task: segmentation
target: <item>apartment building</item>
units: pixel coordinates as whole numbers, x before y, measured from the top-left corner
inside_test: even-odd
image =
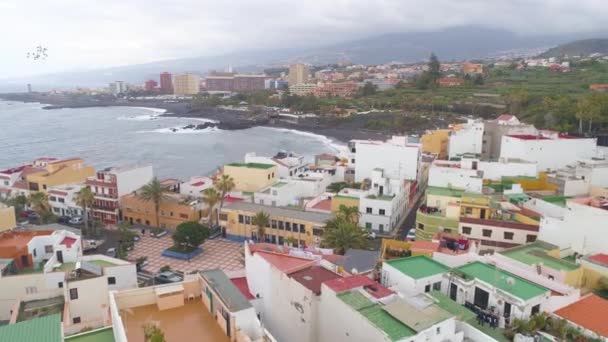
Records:
[[[396,229],[404,216],[409,196],[409,183],[401,180],[388,178],[385,174],[384,170],[378,168],[373,170],[371,174],[371,188],[359,199],[359,210],[360,216],[359,221],[362,227],[381,234],[388,233]]]
[[[173,83],[173,91],[175,95],[194,95],[199,93],[200,89],[200,76],[193,74],[187,73],[185,74],[179,74],[174,76]]]
[[[389,260],[383,262],[382,269],[381,283],[388,288],[395,289],[402,294],[415,295],[432,291],[442,291],[442,283],[443,275],[449,271],[449,267],[424,255]]]
[[[449,136],[448,151],[449,158],[455,158],[465,154],[471,154],[479,157],[482,153],[484,129],[484,122],[481,120],[477,120],[469,119],[466,123],[453,126]]]
[[[33,166],[27,174],[22,176],[27,183],[28,190],[35,191],[47,192],[48,188],[55,186],[77,183],[82,183],[95,172],[94,167],[85,165],[84,161],[78,157],[70,159],[43,161],[39,159],[34,162]]]
[[[431,241],[437,233],[442,232],[458,233],[460,214],[460,201],[464,193],[464,190],[428,186],[425,193],[426,201],[417,211],[416,216],[416,240],[421,241]]]
[[[278,174],[278,170],[277,166],[273,164],[253,163],[233,163],[224,165],[223,173],[234,179],[235,187],[234,191],[254,192],[276,183]]]
[[[180,184],[179,192],[183,195],[194,197],[203,197],[203,191],[208,188],[214,187],[214,182],[210,177],[200,176],[192,176],[189,180],[184,182]]]
[[[449,138],[450,130],[444,129],[440,129],[438,130],[430,131],[421,136],[422,152],[434,155],[440,160],[447,159],[448,155],[448,150]]]
[[[354,95],[358,90],[359,86],[356,82],[348,81],[346,82],[330,82],[320,83],[315,89],[313,94],[318,97],[350,97]]]
[[[58,216],[66,216],[68,217],[83,216],[85,211],[76,203],[76,197],[78,193],[84,186],[80,184],[72,184],[68,185],[56,186],[48,188],[48,201],[51,211]]]
[[[137,190],[152,180],[153,176],[153,171],[152,166],[147,166],[143,167],[109,167],[96,172],[95,176],[87,178],[85,185],[90,188],[94,195],[95,199],[91,212],[93,218],[107,224],[117,224],[120,219],[120,198]]]
[[[482,152],[482,159],[487,160],[498,160],[501,155],[501,145],[503,136],[515,134],[532,135],[538,135],[538,130],[532,125],[520,122],[516,116],[508,114],[503,114],[494,120],[488,120],[484,122],[484,126]]]
[[[314,94],[315,89],[317,88],[317,84],[313,83],[309,83],[291,84],[290,82],[289,89],[290,94],[301,96],[305,96]]]
[[[164,72],[160,74],[160,91],[164,94],[173,94],[173,78],[171,74],[167,72]]]
[[[289,179],[283,179],[273,184],[254,193],[253,202],[261,205],[282,206],[294,206],[303,207],[305,201],[317,197],[325,192],[332,179],[330,175],[323,173],[306,172]]]
[[[238,240],[251,239],[265,241],[281,245],[286,244],[285,239],[290,238],[297,240],[300,246],[318,246],[324,231],[325,222],[333,217],[333,215],[323,213],[302,211],[302,210],[279,207],[275,207],[251,203],[238,202],[225,205],[222,209],[220,216],[220,225],[225,231],[228,238]],[[264,212],[268,214],[270,218],[270,225],[265,228],[265,237],[258,236],[258,228],[252,221],[254,216],[260,212]]]
[[[372,171],[377,168],[382,169],[387,178],[403,180],[417,180],[419,175],[419,169],[421,154],[421,149],[419,144],[409,142],[408,137],[402,136],[393,136],[390,140],[386,141],[360,140],[351,140],[348,145],[350,153],[350,165],[355,167],[355,181],[360,182],[367,178],[371,177]]]
[[[306,170],[307,164],[304,159],[304,156],[291,152],[280,151],[272,157],[264,156],[259,156],[254,152],[246,153],[244,160],[245,163],[254,163],[276,165],[277,167],[277,178],[290,178]]]
[[[294,64],[289,66],[288,81],[290,86],[304,84],[308,83],[310,71],[308,66],[304,64]]]

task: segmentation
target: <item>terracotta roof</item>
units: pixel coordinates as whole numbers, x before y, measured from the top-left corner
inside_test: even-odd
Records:
[[[513,115],[507,114],[504,114],[500,115],[497,119],[497,120],[502,121],[507,121],[512,119],[513,117]]]
[[[312,207],[315,209],[327,211],[331,211],[331,198],[329,199],[327,199],[320,201]]]
[[[225,198],[224,196],[224,203],[233,203],[240,202],[244,200],[243,198],[233,197],[229,195],[228,194]]]
[[[305,259],[284,254],[279,254],[260,250],[256,252],[268,262],[284,273],[289,274],[301,270],[314,264],[314,260]]]
[[[310,267],[291,273],[290,277],[298,282],[313,292],[317,295],[320,295],[321,291],[321,284],[324,282],[335,279],[340,278],[341,276],[320,266],[310,266]]]
[[[608,254],[599,253],[588,257],[590,260],[603,265],[608,266]]]
[[[438,251],[440,246],[440,244],[436,242],[426,241],[414,241],[409,249],[414,250],[421,250]]]
[[[562,317],[567,320],[572,322],[587,329],[595,332],[604,337],[608,337],[608,325],[605,320],[608,313],[608,300],[602,298],[594,294],[588,296],[583,298],[576,302],[556,311],[555,314]]]
[[[252,300],[256,298],[251,294],[251,293],[248,286],[247,279],[246,277],[242,277],[238,278],[234,278],[230,279],[231,281],[248,300]]]
[[[60,244],[65,245],[69,248],[71,248],[73,244],[77,241],[77,239],[69,237],[65,237],[61,242]]]
[[[195,186],[196,187],[200,186],[205,185],[205,182],[203,181],[198,181],[198,182],[191,184],[191,186]]]
[[[324,282],[324,284],[333,290],[337,292],[343,292],[362,287],[375,298],[383,298],[390,295],[394,293],[394,292],[388,289],[379,283],[373,280],[366,276],[362,275],[354,275],[347,277],[339,278],[331,280]]]

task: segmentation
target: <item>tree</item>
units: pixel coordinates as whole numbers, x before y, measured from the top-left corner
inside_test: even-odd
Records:
[[[166,342],[165,336],[163,331],[157,326],[153,324],[149,323],[143,326],[144,332],[144,336],[145,342]]]
[[[514,114],[518,114],[529,104],[530,98],[528,91],[524,88],[520,88],[518,89],[513,89],[508,92],[505,99],[510,113]]]
[[[482,75],[481,74],[477,74],[473,80],[473,84],[476,85],[483,85],[484,83],[484,79]]]
[[[362,96],[370,96],[376,94],[377,90],[378,87],[372,83],[370,82],[366,82],[363,87],[359,90],[359,95]]]
[[[337,227],[330,229],[326,229],[323,240],[323,245],[335,249],[340,254],[344,254],[347,249],[354,248],[366,248],[368,241],[362,229],[355,224],[344,221],[338,223]]]
[[[191,221],[189,222],[185,222],[178,225],[175,232],[172,236],[174,242],[174,246],[179,250],[188,252],[200,246],[210,235],[210,230],[206,227],[197,222]]]
[[[85,230],[88,231],[89,219],[89,210],[94,203],[95,199],[93,193],[89,187],[84,187],[77,193],[75,199],[75,203],[83,209],[84,218],[85,226]]]
[[[270,224],[270,219],[269,214],[268,214],[263,211],[259,211],[261,212],[256,213],[252,220],[252,223],[257,226],[257,232],[258,240],[262,240],[263,241],[265,234],[265,228],[269,226]],[[277,244],[278,242],[278,237],[277,239]]]
[[[25,209],[25,207],[28,203],[28,199],[25,195],[21,194],[18,195],[10,198],[4,201],[4,202],[7,206],[11,206],[15,208],[15,213],[18,217],[19,216],[21,212]]]
[[[440,63],[437,57],[434,53],[431,53],[428,64],[428,73],[430,77],[431,82],[435,85],[438,79],[439,79],[441,75],[440,68]]]
[[[343,204],[339,206],[338,216],[342,217],[346,222],[357,224],[359,220],[360,213],[358,207],[354,206],[350,206],[350,207]]]
[[[160,206],[162,202],[166,201],[168,197],[167,194],[168,190],[161,184],[157,177],[154,177],[149,183],[143,186],[137,196],[140,199],[147,202],[153,202],[155,211],[156,226],[159,227],[160,226],[159,217]]]
[[[219,209],[217,213],[217,221],[219,224],[219,214],[223,208],[224,200],[227,194],[234,189],[236,185],[233,178],[228,175],[224,174],[219,178],[221,179],[217,182],[216,187],[219,191],[221,196],[220,199],[220,204]]]
[[[135,233],[131,229],[131,225],[127,223],[121,223],[118,228],[119,228],[119,232],[120,236],[119,244],[117,252],[117,257],[121,259],[127,259],[127,252],[130,247],[132,247],[135,241]]]
[[[220,193],[214,188],[208,188],[202,191],[203,195],[203,201],[207,206],[209,211],[208,216],[209,225],[212,226],[212,217],[213,209],[215,206],[220,200]],[[219,226],[219,221],[217,223]]]
[[[348,184],[344,182],[334,182],[336,183],[332,183],[327,186],[326,190],[330,192],[337,193],[344,189],[348,187]]]
[[[50,211],[50,207],[48,203],[48,199],[46,194],[42,192],[36,192],[31,194],[28,198],[28,204],[38,215],[38,221],[41,225],[43,217],[46,213]]]

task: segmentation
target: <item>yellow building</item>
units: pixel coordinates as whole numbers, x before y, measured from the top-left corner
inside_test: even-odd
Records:
[[[424,153],[428,153],[433,154],[438,156],[438,159],[447,159],[448,155],[448,151],[449,137],[450,130],[444,129],[439,129],[425,134],[421,136],[422,149]]]
[[[197,75],[187,73],[183,74],[175,75],[173,81],[174,95],[194,95],[199,93],[200,89],[200,77]]]
[[[503,177],[503,180],[508,181],[515,183],[519,183],[524,191],[524,192],[535,191],[541,191],[554,192],[558,189],[557,185],[548,182],[547,175],[545,172],[540,172],[538,178],[524,177]]]
[[[9,207],[1,203],[0,204],[0,232],[3,231],[15,228],[16,226],[16,218],[15,211],[14,207]]]
[[[309,74],[310,72],[308,66],[304,64],[294,64],[289,66],[289,70],[288,81],[290,86],[295,85],[304,84],[308,82],[309,78]]]
[[[39,191],[46,192],[49,187],[78,183],[84,182],[88,177],[92,177],[95,173],[94,167],[85,165],[83,160],[79,158],[71,158],[73,159],[57,160],[48,162],[45,167],[36,172],[31,173],[25,176],[29,191]]]
[[[203,205],[190,197],[172,193],[167,195],[167,198],[161,202],[159,214],[159,223],[156,222],[154,203],[151,201],[145,201],[139,198],[136,193],[122,196],[120,202],[123,220],[133,224],[140,224],[150,226],[165,228],[174,229],[181,223],[191,221],[199,221],[205,214],[203,211]]]
[[[331,212],[335,214],[339,212],[339,209],[341,205],[343,205],[347,207],[359,207],[359,201],[360,203],[359,197],[340,194],[336,195],[331,198]]]
[[[582,287],[589,289],[598,289],[600,285],[599,283],[601,278],[608,279],[608,254],[603,254],[599,253],[601,254],[590,255],[580,259],[580,264],[583,269],[583,274]]]
[[[236,191],[251,192],[255,192],[276,183],[278,174],[277,165],[257,163],[232,163],[224,166],[224,173],[234,179]]]
[[[295,241],[299,241],[300,245],[316,246],[320,243],[324,230],[325,222],[334,217],[333,215],[324,213],[305,211],[280,207],[274,207],[242,202],[237,202],[226,205],[222,210],[220,217],[220,223],[228,238],[237,240],[252,239],[257,239],[258,235],[258,228],[253,222],[253,217],[260,212],[264,212],[268,214],[270,219],[270,223],[265,229],[264,235],[264,240],[273,243],[284,244],[289,237]]]

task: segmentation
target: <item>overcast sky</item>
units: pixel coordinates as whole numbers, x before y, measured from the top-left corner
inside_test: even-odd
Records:
[[[87,69],[148,62],[174,58],[214,55],[245,49],[315,45],[370,36],[378,33],[444,29],[455,26],[474,24],[506,29],[523,34],[535,34],[608,30],[608,0],[305,0],[301,1],[259,0],[0,0],[0,78],[65,70]],[[38,44],[48,47],[49,59],[35,61],[26,58],[27,51],[33,51]]]

